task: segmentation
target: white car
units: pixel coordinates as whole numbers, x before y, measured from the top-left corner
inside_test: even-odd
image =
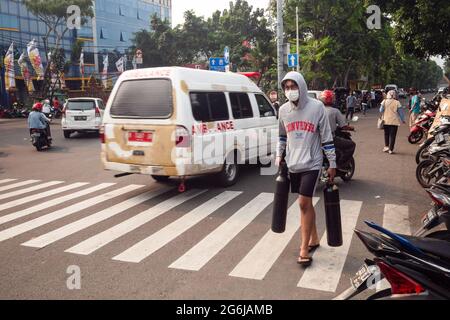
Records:
[[[308,93],[309,97],[319,100],[320,100],[320,96],[322,92],[323,91],[313,90],[308,90]]]
[[[438,91],[438,94],[442,94],[447,87],[443,86],[444,87],[440,87]]]
[[[101,126],[102,119],[105,106],[102,100],[98,98],[86,98],[74,98],[68,99],[63,108],[61,124],[64,135],[64,137],[68,139],[73,132],[89,132],[94,131],[98,132]]]

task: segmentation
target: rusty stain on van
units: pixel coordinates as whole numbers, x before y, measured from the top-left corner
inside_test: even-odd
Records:
[[[181,80],[180,86],[182,91],[186,94],[188,94],[189,90],[187,83],[183,80]]]

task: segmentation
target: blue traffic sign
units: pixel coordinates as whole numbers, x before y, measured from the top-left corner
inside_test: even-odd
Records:
[[[229,52],[230,54],[229,48],[227,45],[224,50],[224,60],[226,65],[230,64],[229,63]]]
[[[225,62],[225,58],[221,57],[217,58],[210,58],[209,60],[210,70],[217,71],[225,71],[226,64]]]
[[[296,54],[288,54],[288,67],[291,68],[297,67],[298,63],[298,55]]]

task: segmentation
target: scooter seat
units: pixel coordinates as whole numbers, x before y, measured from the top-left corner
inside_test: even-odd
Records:
[[[412,236],[400,235],[405,238],[409,241],[415,246],[421,250],[443,258],[450,261],[450,242],[442,240],[430,238],[418,237]]]

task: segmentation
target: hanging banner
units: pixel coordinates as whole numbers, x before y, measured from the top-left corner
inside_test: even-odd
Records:
[[[35,39],[32,40],[32,41],[28,43],[27,47],[27,51],[31,64],[37,75],[37,80],[43,80],[44,72],[44,70],[38,48],[37,47],[37,43]]]
[[[124,61],[123,57],[119,59],[116,63],[116,67],[119,73],[123,73],[124,71]]]
[[[7,91],[16,86],[15,81],[14,59],[14,56],[13,43],[12,42],[6,54],[4,59],[5,75],[5,87]]]
[[[22,53],[18,61],[19,66],[23,77],[24,79],[25,85],[29,93],[34,92],[34,87],[31,76],[30,70],[27,63],[25,53]]]
[[[108,75],[109,59],[107,53],[103,58],[103,66],[102,79],[102,83],[105,89],[109,88],[108,87],[108,80],[107,82]]]

